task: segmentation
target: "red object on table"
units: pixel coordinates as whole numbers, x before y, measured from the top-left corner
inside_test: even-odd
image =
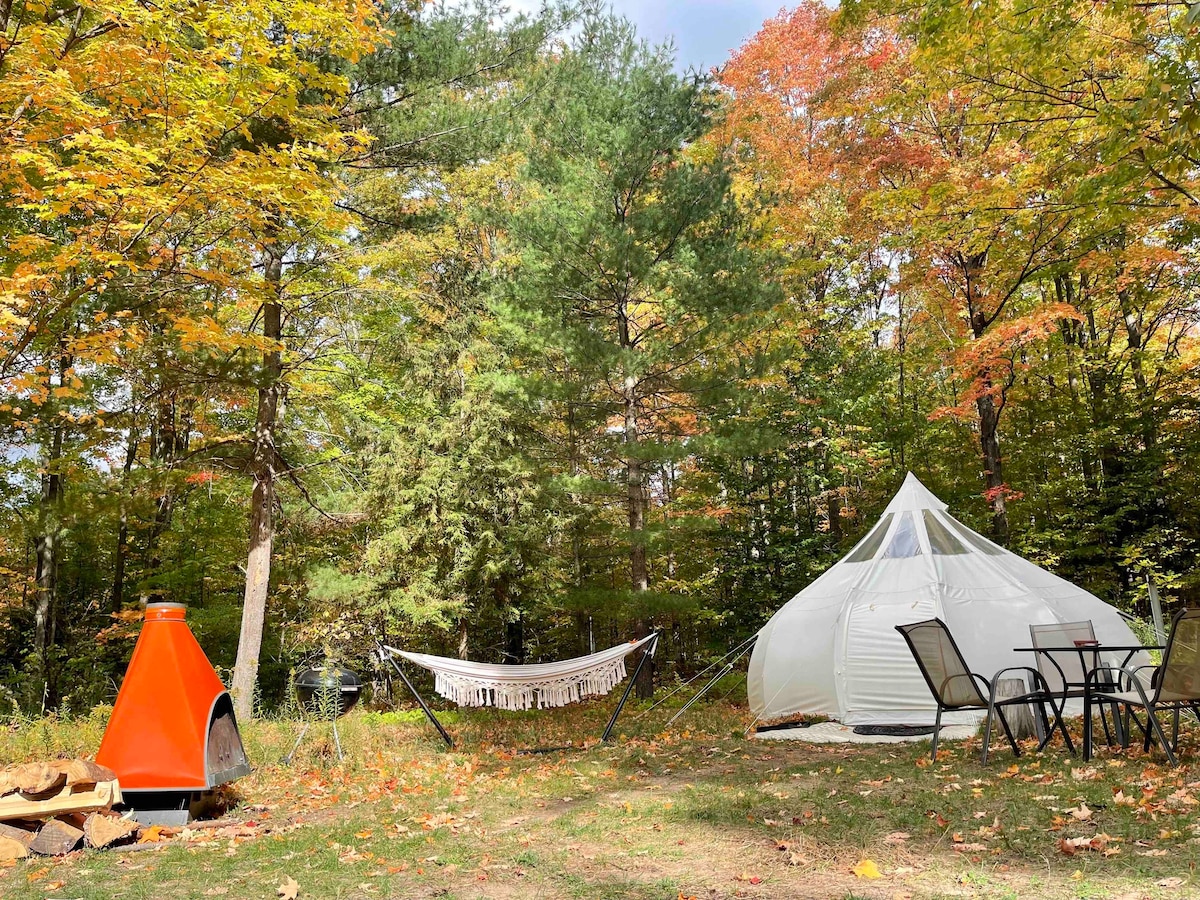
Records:
[[[185,621],[186,607],[176,603],[158,603],[147,606],[144,623],[95,761],[114,770],[123,791],[202,791],[250,772],[236,723],[231,698]]]

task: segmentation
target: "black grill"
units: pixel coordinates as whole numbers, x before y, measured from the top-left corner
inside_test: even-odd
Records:
[[[362,688],[361,680],[355,673],[347,669],[333,666],[306,669],[296,677],[295,687],[299,703],[308,713],[325,717],[337,717],[345,714],[358,702]]]

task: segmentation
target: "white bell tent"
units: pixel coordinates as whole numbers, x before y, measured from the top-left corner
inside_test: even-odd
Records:
[[[910,473],[876,525],[854,549],[781,608],[761,630],[749,666],[748,690],[751,709],[759,721],[773,722],[798,714],[822,714],[848,725],[932,725],[936,709],[927,685],[895,626],[937,617],[945,621],[970,667],[988,678],[1004,666],[1035,666],[1034,654],[1013,652],[1031,644],[1029,625],[1091,620],[1100,643],[1130,645],[1138,642],[1116,610],[1095,596],[987,540],[949,515],[946,506]],[[945,716],[945,722],[977,722],[982,715],[964,712]]]

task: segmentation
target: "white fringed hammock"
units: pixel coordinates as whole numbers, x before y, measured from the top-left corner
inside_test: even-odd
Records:
[[[605,695],[626,677],[625,658],[654,639],[655,634],[636,641],[632,641],[589,655],[552,663],[525,665],[486,664],[400,650],[387,646],[382,649],[435,673],[435,692],[460,706],[473,707],[491,706],[507,710],[560,707],[586,698]]]

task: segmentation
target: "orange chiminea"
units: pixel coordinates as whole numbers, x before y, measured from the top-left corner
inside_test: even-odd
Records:
[[[152,817],[158,822],[187,817],[188,806],[203,792],[249,773],[250,769],[236,724],[231,698],[185,621],[185,605],[177,603],[148,604],[143,626],[95,761],[115,771],[127,803],[137,811],[173,811],[172,815]]]

